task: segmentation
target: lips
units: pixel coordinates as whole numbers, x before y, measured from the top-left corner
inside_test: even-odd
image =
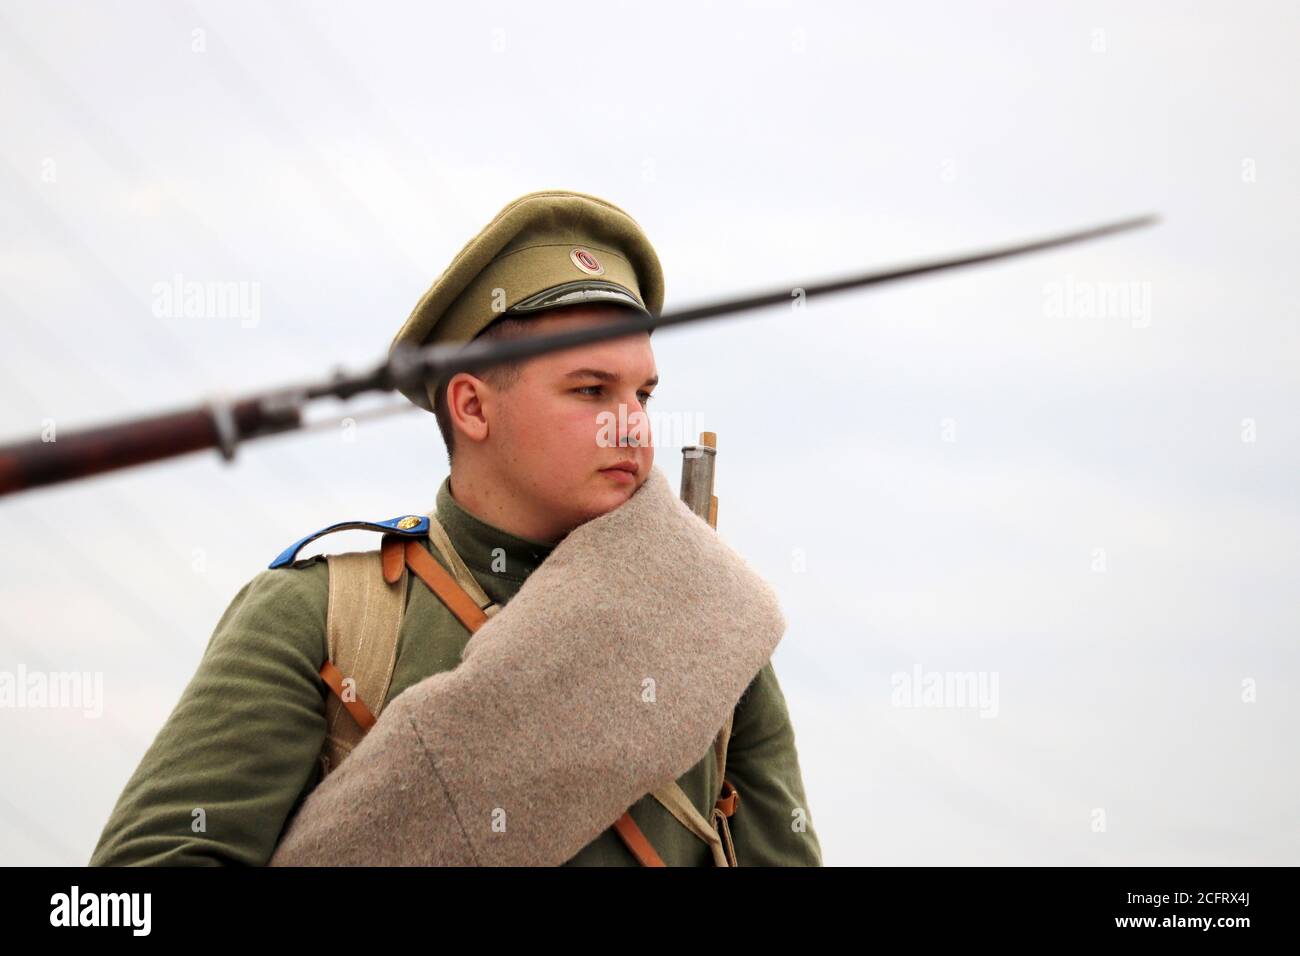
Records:
[[[624,460],[601,470],[606,472],[613,471],[620,471],[625,472],[635,477],[639,471],[639,466],[634,460]]]

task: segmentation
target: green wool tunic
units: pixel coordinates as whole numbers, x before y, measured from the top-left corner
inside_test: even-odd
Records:
[[[329,692],[318,672],[326,659],[328,563],[319,555],[258,574],[242,587],[221,617],[194,676],[123,791],[92,854],[90,865],[266,865],[289,818],[321,779],[319,756],[326,732],[325,700]],[[819,842],[812,827],[786,703],[770,661],[758,673],[736,706],[725,774],[741,794],[739,807],[729,822],[739,865],[822,865]],[[453,497],[448,477],[437,492],[436,513],[455,547],[485,591],[497,604],[505,605],[554,546],[502,532],[466,511]],[[408,574],[410,583],[396,664],[386,703],[425,677],[457,667],[470,633],[417,577]],[[711,851],[648,794],[630,808],[631,815],[668,866],[712,866]],[[721,785],[711,750],[677,782],[706,819]],[[611,827],[590,842],[565,865],[639,865]],[[422,542],[440,564],[446,564],[425,537]]]

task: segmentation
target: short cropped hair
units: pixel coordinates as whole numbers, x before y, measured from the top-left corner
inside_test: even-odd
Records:
[[[434,395],[434,414],[448,454],[448,465],[453,462],[455,448],[455,435],[447,405],[447,383],[440,383]],[[483,329],[474,339],[506,339],[516,337],[527,330],[529,323],[538,316],[502,316]],[[507,390],[517,382],[521,374],[524,359],[492,366],[478,373],[478,377],[500,390]]]

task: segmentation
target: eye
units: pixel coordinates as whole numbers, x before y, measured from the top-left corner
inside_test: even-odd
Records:
[[[603,390],[603,386],[599,385],[590,385],[573,389],[574,392],[590,395],[595,397],[601,394]],[[645,390],[640,390],[638,395],[643,406],[647,404],[653,397],[652,393]]]

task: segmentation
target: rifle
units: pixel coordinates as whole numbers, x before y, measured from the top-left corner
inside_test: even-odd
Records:
[[[702,432],[698,445],[689,445],[682,448],[683,459],[680,490],[680,497],[694,512],[716,530],[717,524],[717,497],[713,494],[715,478],[716,458],[716,432]]]
[[[659,315],[635,316],[620,321],[544,336],[530,336],[500,341],[479,340],[463,345],[440,345],[395,349],[387,360],[360,374],[348,374],[340,370],[324,381],[270,391],[232,402],[218,398],[198,406],[125,422],[85,429],[51,440],[37,439],[0,446],[0,495],[157,461],[216,447],[226,462],[232,461],[241,442],[303,428],[303,410],[308,403],[325,398],[347,399],[369,391],[387,391],[553,352],[665,327],[741,313],[798,300],[876,285],[1049,249],[1154,224],[1159,217],[1146,215],[1000,248],[769,291]]]

